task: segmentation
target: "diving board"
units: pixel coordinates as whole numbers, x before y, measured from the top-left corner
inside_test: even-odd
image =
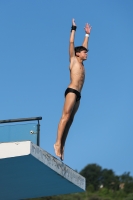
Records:
[[[20,142],[14,142],[0,143],[0,199],[5,200],[16,200],[49,196],[81,192],[84,192],[86,187],[85,178],[59,160],[30,141],[22,141]]]

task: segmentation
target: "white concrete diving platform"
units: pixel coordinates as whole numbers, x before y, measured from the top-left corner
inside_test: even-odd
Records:
[[[20,142],[16,142],[0,143],[0,200],[19,200],[31,198],[37,198],[41,197],[58,195],[65,194],[81,192],[85,192],[85,178],[59,160],[30,141],[22,141]]]

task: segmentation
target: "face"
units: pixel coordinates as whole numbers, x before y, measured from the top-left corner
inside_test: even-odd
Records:
[[[87,58],[87,51],[86,50],[82,50],[84,51],[80,51],[78,54],[78,57],[82,59],[82,60],[86,60]]]

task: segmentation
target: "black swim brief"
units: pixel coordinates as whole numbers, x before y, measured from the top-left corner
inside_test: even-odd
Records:
[[[65,92],[65,98],[67,94],[71,92],[71,93],[75,93],[77,97],[76,100],[76,102],[80,100],[81,97],[80,92],[79,92],[76,90],[72,88],[67,88]]]

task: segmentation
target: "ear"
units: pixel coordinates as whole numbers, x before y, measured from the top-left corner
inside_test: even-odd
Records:
[[[76,56],[79,57],[79,52],[76,52]]]

